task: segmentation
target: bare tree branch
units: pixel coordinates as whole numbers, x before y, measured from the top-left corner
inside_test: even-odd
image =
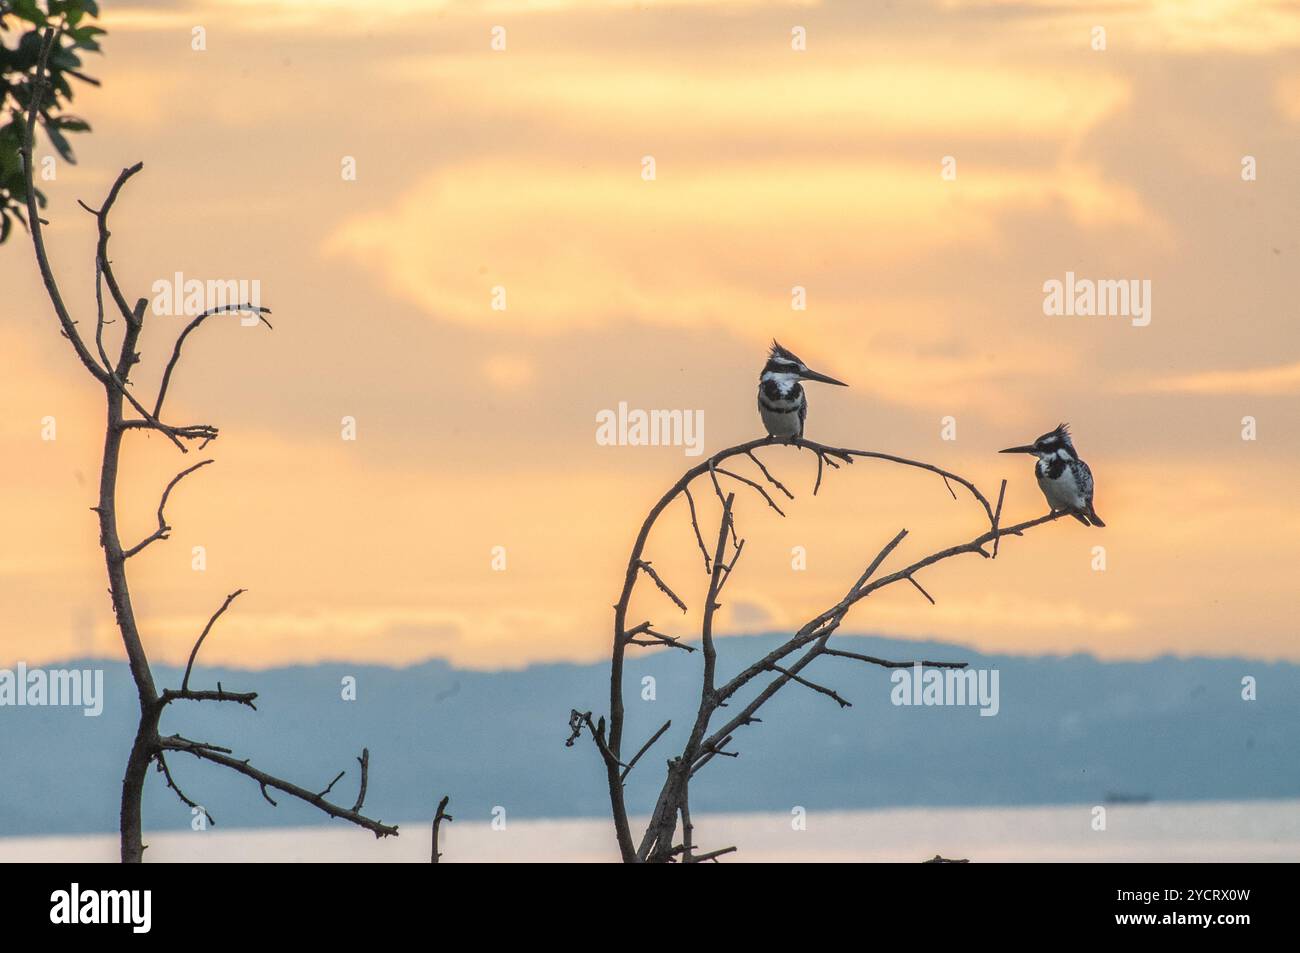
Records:
[[[706,549],[700,529],[693,497],[690,492],[689,486],[683,487],[683,492],[688,503],[692,526],[698,546],[704,560],[706,574],[711,572],[710,558]]]
[[[167,485],[162,495],[157,511],[158,529],[139,543],[122,553],[124,559],[132,557],[142,551],[151,543],[157,540],[167,539],[171,529],[165,520],[164,511],[166,504],[172,490],[184,477],[197,470],[214,462],[208,458],[178,473]]]
[[[357,758],[360,770],[360,777],[358,797],[354,803],[352,810],[355,812],[361,812],[367,792],[368,784],[369,755],[368,748],[363,748],[362,754]]]
[[[239,703],[256,710],[254,702],[258,696],[256,692],[229,692],[219,688],[215,690],[187,690],[163,689],[160,696],[160,703],[164,705],[177,700],[232,702]]]
[[[330,816],[343,819],[373,832],[378,837],[397,835],[398,828],[394,825],[386,825],[352,810],[325,800],[322,794],[313,792],[255,768],[247,761],[232,757],[228,750],[194,742],[175,735],[160,738],[161,749],[189,753],[200,759],[224,766],[256,781],[262,789],[263,796],[271,799],[264,789],[271,788],[310,804]]]
[[[704,665],[702,680],[702,705],[709,703],[715,689],[714,683],[716,670],[716,650],[713,640],[713,622],[715,613],[719,606],[716,601],[725,568],[723,557],[728,537],[732,529],[730,521],[735,494],[729,494],[724,502],[715,551],[709,589],[706,598],[701,630]]]
[[[624,768],[622,772],[621,776],[624,780],[640,759],[668,729],[671,725],[671,720],[669,720],[654,733],[642,746]]]
[[[690,468],[649,510],[632,546],[619,598],[614,607],[614,644],[610,660],[610,717],[593,724],[591,713],[571,713],[569,746],[587,727],[605,763],[616,838],[624,861],[714,860],[735,848],[695,855],[689,808],[690,779],[717,756],[736,757],[738,752],[725,749],[739,728],[759,723],[758,710],[792,681],[848,707],[850,703],[832,688],[809,679],[802,671],[819,656],[840,657],[890,668],[913,666],[914,662],[895,662],[831,647],[828,643],[855,606],[875,591],[905,580],[933,605],[935,599],[919,582],[916,574],[935,563],[967,553],[990,559],[1003,536],[1016,536],[1065,514],[1055,513],[1009,526],[1001,525],[1006,483],[1000,487],[996,509],[973,482],[941,467],[887,453],[828,446],[800,439],[778,442],[766,437],[723,450]],[[812,450],[817,462],[816,494],[827,471],[862,458],[935,473],[954,499],[960,486],[981,508],[989,529],[967,540],[912,560],[900,568],[882,575],[882,568],[909,535],[902,529],[878,551],[840,600],[808,620],[783,643],[746,666],[720,686],[716,685],[717,655],[714,630],[719,593],[730,577],[745,543],[735,531],[735,494],[724,494],[718,476],[734,479],[755,490],[770,507],[785,515],[765,486],[722,465],[732,457],[747,456],[758,468],[766,483],[793,500],[794,494],[754,452],[760,446],[783,446]],[[680,495],[686,497],[696,542],[709,577],[700,627],[704,661],[699,704],[693,727],[680,755],[668,760],[667,776],[639,845],[633,843],[623,781],[630,767],[621,765],[624,661],[627,644],[663,644],[646,622],[628,629],[627,616],[634,588],[643,572],[685,612],[686,603],[653,571],[646,556],[650,535],[664,509]],[[707,474],[721,507],[719,530],[712,554],[705,546],[690,484]],[[775,674],[754,696],[715,727],[712,717],[757,677]],[[960,669],[966,662],[923,662],[923,666]],[[666,730],[667,725],[638,750],[633,765]],[[685,833],[680,844],[674,838],[679,817]],[[728,539],[735,550],[729,564],[725,558]]]
[[[683,650],[692,654],[696,649],[688,644],[680,642],[678,638],[661,633],[653,629],[648,621],[635,627],[627,633],[626,640],[628,644],[643,646],[666,646]],[[645,634],[649,638],[643,639],[638,637]]]
[[[719,849],[695,856],[691,861],[695,863],[701,863],[711,861],[716,862],[718,857],[737,851],[738,847],[733,846]]]
[[[97,219],[98,235],[95,258],[95,354],[89,349],[66,305],[49,260],[33,180],[33,136],[44,92],[49,85],[47,64],[59,37],[59,28],[49,28],[41,38],[21,146],[30,232],[37,265],[62,335],[68,339],[79,361],[104,391],[107,418],[96,511],[114,613],[138,696],[140,715],[123,778],[120,817],[120,857],[125,863],[143,860],[142,817],[143,790],[150,764],[156,761],[168,787],[193,810],[200,807],[179,788],[164,756],[167,751],[184,751],[252,778],[268,803],[277,804],[268,791],[275,789],[312,804],[329,815],[342,818],[385,837],[397,829],[361,815],[368,775],[368,750],[361,753],[361,787],[355,807],[349,810],[325,800],[342,773],[322,792],[316,794],[273,776],[233,757],[230,749],[173,735],[163,739],[157,730],[164,708],[174,700],[232,702],[255,709],[256,692],[228,692],[218,683],[216,690],[193,690],[188,686],[198,651],[215,623],[243,589],[231,593],[208,621],[190,653],[180,689],[158,691],[134,611],[126,568],[128,559],[171,532],[164,511],[171,492],[184,477],[211,462],[205,460],[178,473],[164,489],[157,511],[158,529],[132,547],[123,546],[118,526],[118,482],[124,434],[133,430],[158,431],[183,452],[188,452],[187,442],[198,441],[201,449],[218,436],[216,427],[206,424],[172,426],[158,418],[185,340],[207,318],[224,311],[241,310],[257,313],[264,324],[266,309],[250,304],[212,308],[195,318],[180,335],[164,371],[155,410],[151,413],[137,400],[128,384],[132,367],[141,360],[137,347],[143,328],[148,300],[142,297],[131,307],[120,286],[109,257],[109,216],[125,184],[143,168],[141,162],[122,170],[99,209],[79,203]],[[105,342],[105,284],[123,323],[116,361],[111,358]],[[124,412],[128,405],[140,416],[128,420]]]
[[[187,691],[189,680],[196,657],[201,646],[217,620],[229,607],[236,597],[247,591],[241,588],[229,594],[225,599],[222,605],[213,613],[193,647],[188,660],[181,686],[181,692]]]
[[[684,613],[688,611],[686,604],[680,599],[672,589],[670,589],[648,561],[639,561],[638,565],[640,569],[650,576],[658,588],[672,600],[681,610]]]
[[[784,517],[786,515],[775,502],[767,491],[758,483],[748,478],[721,467],[715,467],[714,472],[728,476],[741,482],[749,486],[759,493],[766,503],[780,515]]]
[[[831,698],[838,703],[841,708],[851,707],[851,703],[846,700],[833,690],[803,678],[793,672],[778,665],[772,665],[771,669],[782,674],[791,680],[808,688]]]
[[[196,803],[186,795],[175,782],[168,767],[163,753],[159,751],[156,756],[158,769],[164,776],[167,787],[174,791],[179,799],[192,810],[201,811],[205,816],[208,824],[215,826],[215,820],[207,809]]]
[[[782,492],[789,500],[794,500],[795,496],[787,487],[773,476],[751,449],[750,451],[746,451],[747,455],[756,465],[767,481]]]
[[[223,313],[255,313],[262,324],[271,330],[272,326],[264,316],[271,313],[270,309],[246,303],[219,306],[204,311],[193,319],[182,331],[175,341],[173,352],[164,372],[152,416],[156,418],[160,416],[163,404],[170,382],[172,374],[180,358],[183,346],[188,336],[210,317]]]
[[[444,795],[438,804],[432,826],[432,838],[431,863],[437,865],[442,855],[439,849],[440,829],[442,822],[451,822],[455,819],[445,811],[450,799],[448,795]]]
[[[890,669],[905,668],[911,668],[919,663],[922,667],[934,668],[957,669],[967,668],[968,662],[941,662],[925,660],[921,661],[891,661],[859,653],[831,648],[825,648],[821,654],[834,657],[841,657],[856,660]]]
[[[916,580],[913,576],[909,575],[905,578],[930,602],[931,605],[937,604],[934,599]]]
[[[998,498],[995,510],[991,519],[991,527],[994,532],[998,531],[1007,483],[1006,479],[1003,479],[1000,486]],[[1000,536],[995,536],[993,543],[992,558],[997,558]]]
[[[331,791],[335,784],[345,776],[346,771],[341,770],[327,786],[324,790],[318,793],[318,796],[323,798]]]

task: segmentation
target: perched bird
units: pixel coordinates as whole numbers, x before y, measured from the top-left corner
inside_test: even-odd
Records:
[[[848,386],[840,381],[810,369],[800,358],[774,341],[769,356],[759,380],[757,403],[761,418],[769,435],[775,438],[802,438],[807,411],[807,399],[800,381],[807,380],[842,386]]]
[[[1001,453],[1029,453],[1038,457],[1035,469],[1038,482],[1053,512],[1067,512],[1086,525],[1104,527],[1105,523],[1096,514],[1093,504],[1094,482],[1089,466],[1077,456],[1066,424],[1061,424],[1054,430],[1041,436],[1031,445],[1004,449]]]

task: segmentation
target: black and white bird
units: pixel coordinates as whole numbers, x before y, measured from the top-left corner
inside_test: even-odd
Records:
[[[1061,424],[1054,430],[1041,436],[1031,445],[1009,448],[999,452],[1006,453],[1030,453],[1038,458],[1035,468],[1038,483],[1046,498],[1052,511],[1068,513],[1086,525],[1104,527],[1105,523],[1096,514],[1093,503],[1094,481],[1088,465],[1077,456],[1066,424]]]
[[[764,426],[771,437],[781,439],[802,438],[807,412],[807,399],[800,380],[816,381],[841,386],[848,386],[840,381],[810,369],[800,358],[774,341],[769,356],[759,380],[757,403]]]

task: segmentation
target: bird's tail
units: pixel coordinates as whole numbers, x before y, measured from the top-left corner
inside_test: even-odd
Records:
[[[1076,512],[1071,512],[1070,515],[1085,525],[1091,525],[1089,519],[1084,514]]]
[[[1087,515],[1093,526],[1104,528],[1106,524],[1098,517],[1091,503],[1090,502]]]

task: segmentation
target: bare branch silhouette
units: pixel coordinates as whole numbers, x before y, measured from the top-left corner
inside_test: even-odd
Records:
[[[158,732],[163,710],[175,700],[229,702],[255,709],[256,692],[228,692],[218,682],[217,689],[193,690],[189,685],[197,653],[219,618],[244,590],[233,591],[211,617],[195,643],[179,689],[157,689],[135,614],[126,571],[127,560],[171,532],[164,511],[171,493],[183,478],[213,461],[205,460],[179,472],[165,487],[157,511],[158,528],[134,546],[123,548],[118,529],[117,504],[119,466],[125,434],[137,430],[159,431],[184,453],[190,440],[204,446],[219,435],[216,428],[207,424],[172,426],[161,419],[163,403],[185,340],[204,320],[221,312],[255,313],[264,325],[269,310],[248,302],[211,309],[200,314],[178,336],[151,413],[135,395],[130,384],[130,370],[141,358],[135,349],[144,326],[147,298],[130,305],[115,275],[108,254],[110,212],[125,184],[142,169],[142,162],[122,170],[99,209],[81,203],[97,220],[95,351],[90,351],[64,301],[46,249],[33,180],[33,132],[43,93],[49,88],[47,64],[60,28],[46,30],[36,66],[34,88],[21,147],[26,184],[29,227],[38,266],[61,332],[86,370],[104,388],[107,410],[105,441],[96,507],[114,612],[138,695],[140,717],[123,781],[120,816],[120,854],[123,862],[139,862],[143,856],[141,807],[148,765],[155,762],[167,785],[192,810],[209,813],[179,788],[164,753],[182,752],[240,773],[256,782],[267,801],[275,806],[269,788],[311,804],[329,816],[340,818],[382,836],[395,835],[398,829],[361,814],[368,782],[369,756],[365,749],[360,758],[360,794],[351,809],[325,799],[345,773],[341,771],[322,792],[313,792],[260,770],[233,756],[231,749]],[[110,322],[104,315],[104,284],[121,319],[121,338],[116,360],[111,359],[103,335]],[[127,405],[139,416],[126,417]]]
[[[817,657],[841,658],[887,668],[924,667],[961,669],[966,662],[892,661],[833,647],[829,641],[856,605],[877,590],[905,581],[931,604],[936,602],[917,575],[937,563],[965,553],[995,559],[1000,540],[1062,517],[1059,512],[1008,526],[1001,522],[1007,482],[1003,481],[994,506],[972,481],[932,464],[887,453],[824,445],[803,439],[784,441],[762,438],[722,450],[686,471],[652,506],[634,540],[614,614],[609,720],[574,710],[570,717],[569,747],[585,732],[592,738],[605,767],[617,843],[624,862],[712,862],[735,850],[735,846],[699,852],[689,814],[689,784],[694,775],[717,757],[734,758],[739,753],[730,747],[738,730],[762,722],[757,713],[779,691],[792,682],[848,708],[852,702],[805,671]],[[954,500],[960,486],[981,509],[989,528],[974,537],[916,559],[892,571],[881,572],[908,535],[901,529],[878,550],[839,601],[812,617],[780,645],[718,686],[715,621],[720,595],[746,545],[736,532],[735,493],[724,493],[719,476],[738,482],[738,492],[752,491],[768,506],[784,516],[768,487],[794,500],[794,495],[758,454],[766,448],[810,450],[818,463],[813,495],[820,489],[826,472],[862,460],[873,460],[936,474]],[[643,572],[685,612],[685,603],[651,568],[646,555],[650,537],[664,511],[680,496],[686,499],[693,531],[709,579],[702,609],[700,695],[692,729],[682,749],[668,760],[665,780],[642,837],[634,840],[624,790],[625,780],[649,747],[667,732],[670,723],[660,728],[626,765],[621,761],[625,718],[623,681],[627,646],[661,646],[663,639],[636,638],[649,632],[649,622],[627,629],[627,617],[634,590]],[[722,509],[712,553],[707,550],[690,484],[707,475]],[[721,464],[744,456],[759,470],[761,483]],[[730,704],[743,688],[769,676],[754,697],[732,714]],[[727,708],[726,720],[714,726],[714,715]],[[680,818],[682,835],[676,840]]]
[[[440,829],[443,822],[454,822],[453,816],[445,812],[450,799],[449,795],[444,795],[438,804],[432,826],[432,833],[431,864],[438,864],[442,855],[439,849]]]
[[[163,491],[157,512],[158,527],[156,531],[136,545],[124,551],[123,558],[129,558],[139,553],[154,541],[168,538],[171,528],[166,522],[164,511],[166,504],[172,490],[184,477],[197,470],[214,462],[210,459],[200,462],[180,472],[171,480]]]

